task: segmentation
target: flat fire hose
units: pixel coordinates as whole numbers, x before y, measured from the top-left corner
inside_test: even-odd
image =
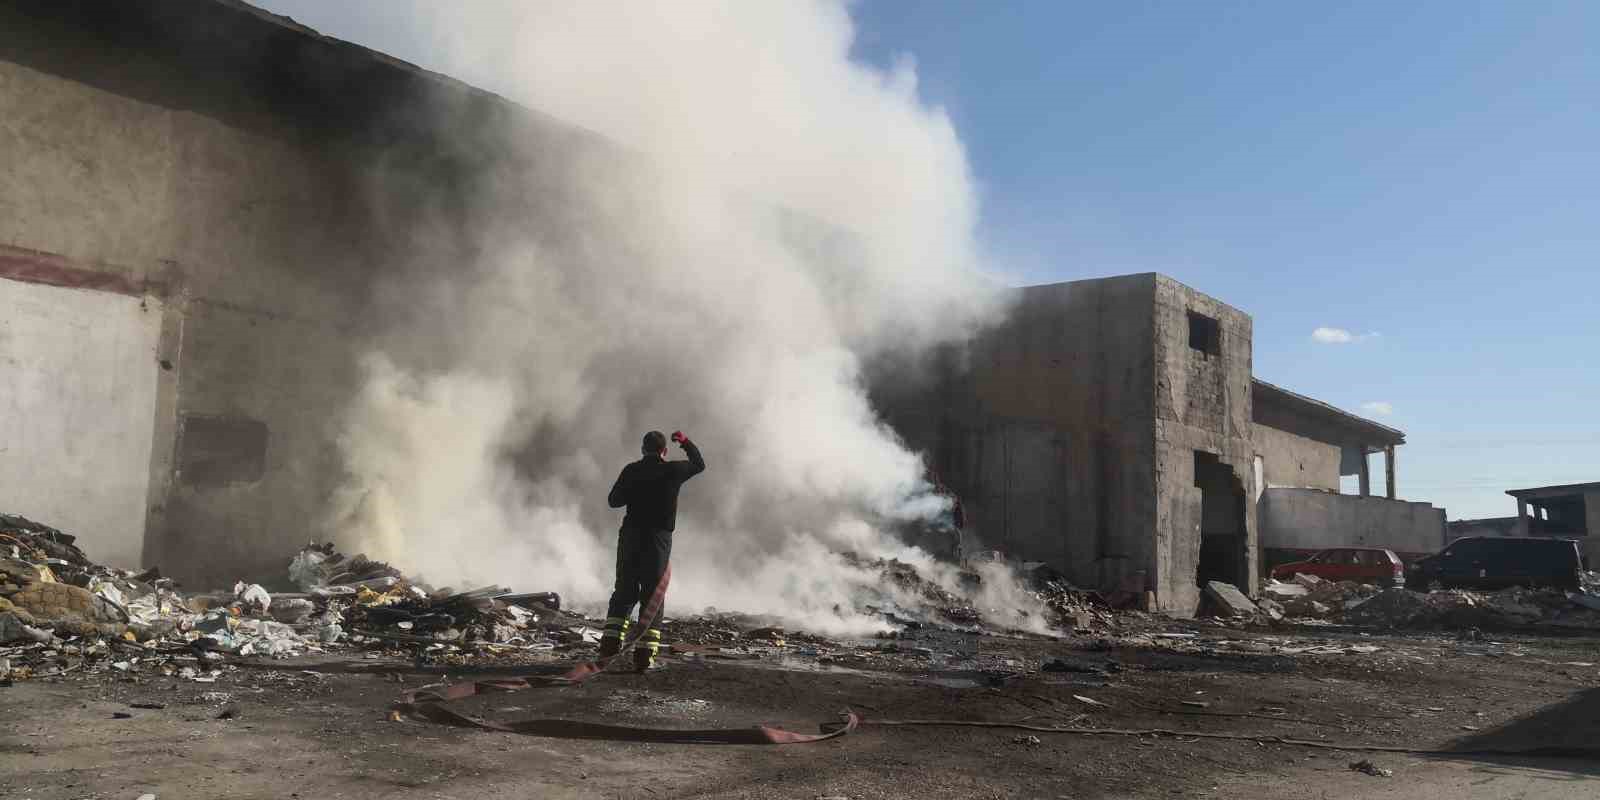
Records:
[[[607,671],[631,656],[631,650],[645,632],[646,622],[659,616],[670,577],[670,564],[664,571],[655,591],[640,612],[641,625],[619,648],[618,653],[604,662],[583,662],[560,676],[536,675],[421,687],[404,693],[393,709],[398,714],[453,726],[545,737],[690,744],[750,744],[765,745],[812,743],[840,737],[854,731],[860,724],[859,717],[851,711],[842,712],[840,721],[822,724],[819,734],[804,734],[768,726],[732,729],[666,729],[611,725],[560,719],[532,719],[501,723],[476,719],[445,707],[444,703],[490,692],[516,691],[530,688],[576,685]]]
[[[604,671],[604,664],[589,662],[581,664],[563,676],[529,676],[423,687],[406,692],[393,708],[397,713],[446,725],[545,737],[690,744],[797,744],[823,741],[849,734],[860,725],[859,717],[851,711],[842,712],[840,721],[822,724],[819,734],[805,734],[768,726],[732,729],[664,729],[612,725],[561,719],[531,719],[502,723],[476,719],[445,707],[444,703],[494,691],[514,691],[541,686],[574,685]]]

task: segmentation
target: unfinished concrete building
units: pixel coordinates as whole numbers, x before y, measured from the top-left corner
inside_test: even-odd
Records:
[[[1266,566],[1298,560],[1327,547],[1384,547],[1408,560],[1435,552],[1444,544],[1445,511],[1428,503],[1404,501],[1397,498],[1397,447],[1406,441],[1403,432],[1259,380],[1252,382],[1253,434],[1261,464],[1258,510],[1263,561]],[[1380,453],[1384,462],[1384,489],[1381,498],[1372,492],[1371,460]],[[1341,494],[1341,477],[1356,476],[1357,494]]]
[[[892,423],[914,445],[928,453],[931,467],[962,497],[975,547],[998,549],[1024,561],[1046,561],[1083,586],[1148,590],[1157,609],[1188,614],[1197,609],[1202,581],[1221,579],[1253,592],[1268,549],[1285,551],[1358,544],[1431,552],[1443,539],[1444,513],[1427,505],[1394,500],[1394,447],[1405,442],[1402,433],[1256,380],[1252,376],[1252,321],[1248,315],[1161,274],[1141,274],[1021,288],[1011,317],[960,352],[946,353],[926,389],[906,381],[885,381],[876,392]],[[1338,495],[1340,474],[1360,474],[1365,490],[1367,454],[1388,453],[1387,497]]]
[[[1452,540],[1466,536],[1523,536],[1569,538],[1578,542],[1590,567],[1600,563],[1600,537],[1590,532],[1600,532],[1600,482],[1506,490],[1506,494],[1516,499],[1516,516],[1448,522],[1448,538]]]

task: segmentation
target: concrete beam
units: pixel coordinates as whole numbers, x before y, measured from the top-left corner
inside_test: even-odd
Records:
[[[1386,486],[1386,495],[1388,499],[1396,499],[1396,451],[1394,445],[1386,445],[1384,450],[1385,460]]]

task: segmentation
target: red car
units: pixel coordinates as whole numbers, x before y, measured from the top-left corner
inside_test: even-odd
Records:
[[[1288,563],[1274,567],[1270,574],[1274,579],[1289,580],[1298,572],[1333,581],[1345,580],[1383,585],[1405,586],[1405,568],[1400,558],[1390,550],[1378,548],[1335,548],[1321,551],[1305,561]]]

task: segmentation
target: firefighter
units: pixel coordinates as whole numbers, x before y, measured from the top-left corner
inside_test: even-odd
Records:
[[[700,450],[682,432],[674,432],[671,438],[687,453],[688,461],[666,461],[667,437],[657,430],[643,436],[641,459],[624,466],[608,496],[609,507],[627,509],[619,532],[615,587],[611,596],[598,656],[605,662],[618,654],[629,629],[629,617],[635,604],[640,605],[639,631],[633,654],[635,667],[641,672],[653,666],[661,643],[660,619],[670,575],[669,564],[679,491],[682,483],[706,469]]]

